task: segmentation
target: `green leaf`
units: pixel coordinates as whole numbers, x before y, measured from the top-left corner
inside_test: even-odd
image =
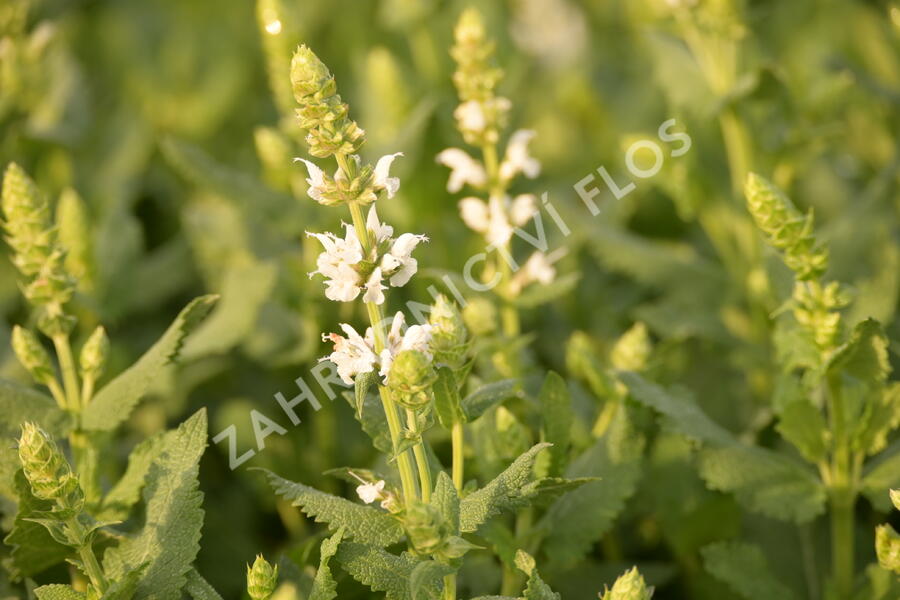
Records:
[[[399,522],[386,512],[317,490],[311,487],[284,479],[273,473],[264,469],[255,469],[265,473],[276,494],[291,502],[293,506],[298,507],[308,516],[320,523],[326,523],[332,532],[344,527],[347,536],[374,546],[383,547],[400,541],[404,536],[403,529]]]
[[[701,550],[706,570],[723,582],[742,597],[748,600],[793,600],[797,597],[789,588],[777,580],[771,573],[763,553],[757,546],[742,542],[719,542],[707,546]]]
[[[111,431],[126,420],[140,401],[150,385],[160,374],[167,365],[177,359],[185,338],[189,334],[203,321],[217,300],[217,296],[207,295],[195,299],[184,308],[161,338],[132,366],[114,379],[100,390],[82,414],[82,426],[88,431]]]
[[[84,600],[86,597],[84,593],[76,591],[70,585],[46,585],[35,589],[34,592],[38,600]]]
[[[356,414],[358,419],[363,419],[367,395],[370,388],[373,383],[377,384],[378,376],[374,370],[358,374],[354,381],[354,390]]]
[[[881,325],[873,319],[868,319],[856,325],[850,336],[849,340],[834,353],[827,363],[826,368],[829,373],[837,373],[842,372],[862,381],[876,383],[885,381],[891,370],[887,350],[888,342]]]
[[[418,563],[413,570],[410,576],[409,585],[411,600],[425,600],[434,597],[434,590],[439,588],[442,578],[452,573],[456,570],[448,565],[437,562],[433,560],[425,560]]]
[[[528,577],[524,594],[524,600],[561,600],[560,594],[554,592],[541,578],[536,567],[534,558],[522,550],[518,550],[515,559],[516,566],[525,573]]]
[[[551,505],[537,526],[546,535],[543,549],[549,560],[548,568],[567,568],[581,561],[594,545],[610,528],[625,506],[626,501],[634,494],[641,474],[641,461],[643,450],[643,439],[631,424],[626,411],[620,407],[604,437],[599,439],[571,464],[565,475],[578,481],[584,477],[591,477],[599,480],[586,482],[577,489],[564,495]]]
[[[103,499],[96,517],[101,520],[110,521],[121,521],[127,519],[131,508],[140,500],[141,491],[145,485],[147,474],[153,463],[166,448],[170,446],[178,435],[177,431],[170,431],[161,433],[138,444],[129,456],[128,465],[124,474]]]
[[[439,366],[437,370],[437,379],[433,386],[435,412],[441,426],[448,430],[452,429],[454,424],[465,421],[465,415],[462,410],[458,386],[453,370],[446,366]]]
[[[56,541],[45,526],[32,520],[52,510],[53,503],[41,500],[33,496],[30,485],[20,468],[15,475],[15,487],[17,492],[18,508],[12,529],[4,540],[4,544],[10,547],[11,568],[15,577],[28,577],[39,573],[59,563],[72,554],[72,550]]]
[[[323,541],[320,546],[320,562],[308,600],[332,600],[337,597],[336,584],[329,565],[330,560],[337,552],[342,540],[345,530],[341,528],[331,537]]]
[[[571,437],[571,429],[574,417],[571,399],[566,382],[559,374],[552,371],[546,376],[539,395],[539,400],[541,407],[544,441],[553,444],[549,451],[550,455],[549,475],[554,476],[561,475],[567,463],[567,459]]]
[[[450,528],[449,535],[459,535],[460,531],[460,501],[455,487],[451,479],[445,472],[441,471],[437,476],[437,480],[430,504],[437,509],[443,518],[444,522],[448,524]]]
[[[104,571],[112,579],[121,578],[144,565],[146,569],[137,587],[136,598],[149,597],[160,600],[180,598],[193,562],[198,552],[204,514],[201,507],[203,495],[198,488],[199,461],[207,444],[207,418],[205,410],[201,410],[180,426],[150,468],[143,496],[146,506],[145,524],[136,536],[127,539],[105,553],[103,564]]]
[[[900,487],[900,440],[894,442],[882,453],[868,464],[861,482],[861,490],[877,509],[881,511],[888,511],[891,505],[888,496],[888,490]]]
[[[222,600],[221,596],[195,569],[191,569],[188,574],[187,581],[184,591],[194,600]]]
[[[181,355],[185,361],[208,355],[224,353],[236,346],[254,329],[264,302],[268,299],[277,279],[277,268],[274,263],[264,262],[255,262],[230,267],[224,276],[221,293],[221,300],[205,321],[199,325],[186,341]]]
[[[385,454],[392,455],[394,451],[384,410],[378,394],[368,393],[361,398],[363,408],[358,407],[356,394],[344,391],[343,396],[354,409],[356,418],[361,425],[364,432],[369,435],[376,449]]]
[[[782,436],[794,445],[807,460],[813,463],[817,463],[825,457],[827,446],[828,426],[821,411],[805,399],[799,399],[788,404],[781,413],[777,429]]]
[[[748,446],[738,441],[726,430],[707,417],[688,393],[682,390],[669,390],[648,382],[637,374],[625,372],[619,374],[634,399],[662,413],[679,433],[704,444],[704,448],[700,453],[700,475],[711,489],[733,493],[746,508],[777,519],[806,523],[825,511],[826,492],[816,474],[794,460],[765,448]]]
[[[379,547],[351,542],[344,542],[340,546],[335,557],[353,578],[377,592],[386,592],[386,600],[412,600],[410,589],[410,578],[419,561],[406,554],[400,556],[394,555]]]
[[[460,529],[464,532],[474,532],[481,524],[502,511],[520,505],[516,502],[521,500],[522,489],[532,479],[534,463],[539,453],[551,445],[546,443],[539,443],[520,456],[508,467],[493,480],[485,486],[462,499],[460,503]]]
[[[468,422],[474,421],[494,406],[507,399],[518,395],[517,387],[518,383],[516,379],[506,379],[486,384],[465,397],[461,403],[461,408]]]

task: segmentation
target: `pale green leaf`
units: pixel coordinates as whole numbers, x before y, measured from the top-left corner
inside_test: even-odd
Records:
[[[437,562],[433,560],[423,560],[417,564],[410,575],[409,586],[411,600],[427,600],[434,597],[434,590],[439,588],[442,578],[452,573],[456,570],[448,565]]]
[[[47,585],[35,589],[34,593],[38,600],[84,600],[86,597],[83,592],[78,592],[68,585]]]
[[[550,458],[549,475],[554,476],[561,475],[566,465],[571,437],[571,429],[574,418],[571,399],[566,382],[559,374],[552,371],[546,376],[538,398],[541,404],[543,440],[554,445],[549,450]]]
[[[438,473],[436,485],[431,500],[431,505],[437,509],[443,518],[444,522],[449,525],[449,531],[450,535],[459,535],[460,531],[460,502],[457,491],[451,479],[444,471]]]
[[[191,569],[188,573],[187,578],[187,582],[184,591],[194,600],[222,600],[221,596],[195,569]]]
[[[828,427],[821,410],[804,399],[800,399],[788,404],[780,414],[777,429],[781,435],[795,446],[808,461],[816,463],[825,457],[827,446]]]
[[[883,382],[891,370],[887,350],[888,342],[881,325],[873,319],[868,319],[856,325],[853,330],[847,343],[840,347],[829,360],[826,367],[829,372],[834,373],[842,372],[862,381],[874,383]]]
[[[217,300],[216,296],[207,295],[197,298],[187,305],[160,339],[133,365],[110,382],[100,390],[82,414],[82,426],[89,431],[111,431],[127,419],[140,401],[152,382],[159,377],[163,369],[170,363],[177,359],[185,338],[203,321]]]
[[[796,596],[789,588],[777,580],[771,573],[764,554],[756,545],[740,542],[720,542],[703,547],[702,553],[706,570],[725,583],[734,591],[747,600],[795,600]]]
[[[354,381],[354,391],[356,414],[358,420],[364,418],[366,401],[370,387],[378,382],[378,375],[374,370],[358,374]]]
[[[284,479],[273,473],[264,469],[257,469],[265,473],[276,494],[287,500],[317,522],[327,524],[330,530],[335,531],[340,528],[344,528],[347,536],[368,544],[382,547],[398,542],[405,536],[399,521],[384,511],[323,492],[311,487]]]
[[[204,514],[201,507],[203,495],[198,488],[199,461],[207,444],[207,419],[205,410],[201,410],[180,426],[150,468],[143,496],[146,506],[145,524],[136,536],[127,539],[105,553],[102,567],[110,578],[120,578],[144,565],[146,569],[137,588],[136,598],[179,599],[198,551]]]
[[[386,593],[386,600],[412,600],[410,592],[410,578],[419,561],[405,554],[400,556],[394,555],[379,547],[351,542],[344,542],[340,546],[335,557],[349,574],[356,580],[372,589],[373,591]]]
[[[37,518],[39,514],[52,510],[54,504],[39,499],[33,496],[30,485],[20,468],[15,475],[15,486],[17,493],[18,508],[12,529],[2,542],[11,549],[10,556],[10,567],[16,577],[35,575],[61,562],[72,554],[72,550],[56,541],[45,526],[29,519]]]
[[[129,456],[127,468],[124,474],[103,499],[97,515],[98,519],[106,521],[121,521],[127,518],[131,508],[140,500],[140,495],[146,481],[147,474],[151,466],[163,450],[173,444],[173,438],[177,436],[177,431],[161,433],[138,444]]]
[[[895,441],[887,449],[868,464],[861,483],[861,490],[877,509],[883,511],[889,510],[890,506],[888,495],[888,490],[900,487],[900,441]]]
[[[551,445],[546,443],[539,443],[520,456],[508,467],[493,480],[482,488],[465,497],[460,503],[460,529],[464,532],[473,532],[488,519],[504,510],[517,505],[516,501],[520,499],[522,488],[532,480],[534,463],[539,453]]]
[[[560,594],[554,592],[541,578],[536,567],[534,558],[520,549],[516,555],[515,560],[516,566],[525,573],[528,577],[524,594],[524,600],[561,600]]]
[[[59,408],[55,401],[47,395],[38,391],[9,380],[0,379],[0,438],[15,438],[19,436],[22,423],[29,421],[37,424],[54,437],[63,437],[70,430],[72,425],[71,420],[67,413]]]
[[[337,585],[333,577],[329,564],[330,560],[337,552],[342,540],[345,529],[341,528],[332,536],[321,543],[320,548],[320,564],[315,576],[312,589],[307,600],[332,600],[337,597]]]
[[[479,388],[465,397],[461,402],[461,407],[467,421],[474,421],[494,406],[507,399],[518,395],[517,387],[518,383],[516,379],[506,379],[487,384]]]
[[[465,416],[462,410],[458,386],[453,370],[445,366],[439,366],[437,370],[437,379],[433,385],[434,405],[438,421],[445,429],[450,430],[457,423],[465,420]]]

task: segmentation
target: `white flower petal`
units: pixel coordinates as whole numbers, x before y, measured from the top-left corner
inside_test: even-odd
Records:
[[[487,124],[485,114],[481,103],[475,100],[470,100],[459,105],[454,112],[454,116],[458,122],[460,129],[476,132],[480,132],[484,130]]]
[[[488,230],[489,221],[488,205],[477,197],[467,197],[460,200],[458,205],[460,210],[461,217],[465,224],[476,232],[483,233]]]
[[[394,154],[385,155],[378,160],[374,169],[373,180],[376,187],[383,188],[386,192],[388,198],[392,198],[398,190],[400,185],[400,180],[396,177],[390,177],[389,174],[390,167],[395,158],[403,155],[402,151]]]
[[[447,184],[447,190],[452,193],[457,193],[466,183],[479,188],[487,183],[487,175],[482,165],[461,149],[455,148],[448,148],[438,154],[436,158],[439,163],[452,169]]]
[[[388,288],[382,284],[382,272],[380,267],[376,267],[365,284],[366,291],[363,297],[363,302],[372,302],[379,305],[384,303],[385,299],[383,291]]]
[[[502,179],[508,181],[520,172],[530,179],[536,177],[540,171],[540,162],[529,155],[527,146],[536,133],[532,130],[517,130],[511,137],[507,145],[505,156],[500,166],[499,174]]]
[[[520,194],[513,201],[510,210],[510,218],[513,224],[520,227],[529,222],[537,211],[537,198],[532,194]]]

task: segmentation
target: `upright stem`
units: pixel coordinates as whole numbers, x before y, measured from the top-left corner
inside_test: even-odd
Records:
[[[412,447],[418,468],[421,496],[424,503],[430,502],[433,487],[429,463],[424,450],[424,445],[421,441]],[[407,409],[406,414],[409,429],[415,430],[417,426],[415,413],[411,410]]]
[[[463,423],[459,421],[452,426],[451,432],[452,452],[452,479],[455,487],[458,493],[462,491],[464,480],[464,440]]]
[[[834,441],[830,481],[831,528],[832,538],[832,576],[837,597],[842,599],[852,597],[855,572],[854,524],[854,508],[857,494],[854,468],[846,432],[845,414],[840,381],[831,375],[827,380],[829,392],[831,425]]]
[[[79,413],[81,409],[79,383],[75,364],[68,336],[64,334],[59,334],[52,337],[61,368],[67,401],[69,409]]]
[[[109,584],[97,559],[94,553],[90,542],[86,542],[78,548],[78,553],[84,566],[85,571],[94,587],[102,594],[107,591]],[[76,517],[72,517],[67,522],[68,527],[70,528],[77,539],[83,539],[84,535],[84,530],[81,524]]]
[[[379,393],[385,413],[394,450],[399,447],[402,427],[397,407],[391,396],[390,392],[386,387],[379,385]],[[405,502],[417,498],[415,479],[409,452],[405,451],[396,456]],[[366,307],[374,334],[375,350],[378,355],[386,348],[386,335],[384,329],[384,319],[380,307],[372,302],[366,302]],[[355,230],[366,253],[372,248],[361,207],[356,202],[350,202],[349,206]],[[353,175],[348,169],[346,158],[341,155],[336,156],[341,167],[349,177]]]

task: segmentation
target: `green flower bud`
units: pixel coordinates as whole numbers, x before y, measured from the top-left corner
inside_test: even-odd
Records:
[[[621,370],[639,371],[645,368],[652,349],[648,333],[645,325],[639,322],[633,326],[618,339],[611,352],[610,359],[614,367]]]
[[[464,307],[462,314],[465,324],[472,333],[478,336],[488,336],[496,331],[499,316],[496,308],[492,302],[488,299],[479,297],[472,300]]]
[[[387,386],[394,394],[395,399],[404,406],[413,410],[422,408],[428,405],[431,400],[428,390],[433,384],[437,377],[430,356],[418,350],[404,350],[395,357],[391,365],[387,380]]]
[[[653,588],[648,588],[643,578],[635,567],[618,578],[611,589],[607,590],[600,596],[601,600],[650,600],[653,593]]]
[[[12,347],[19,361],[37,383],[46,384],[54,379],[55,373],[50,356],[35,334],[28,330],[16,325],[13,329],[11,340]]]
[[[64,508],[80,511],[84,503],[84,497],[77,476],[73,473],[69,464],[52,438],[35,424],[27,422],[23,424],[18,451],[24,474],[30,485],[34,496],[44,500],[55,501]]]
[[[431,555],[436,553],[447,541],[450,535],[448,526],[437,509],[431,505],[416,501],[409,506],[403,516],[403,523],[410,543],[415,551],[421,555]]]
[[[841,288],[838,282],[832,282],[824,286],[815,281],[805,283],[799,281],[795,284],[793,296],[794,306],[793,312],[795,319],[811,333],[817,346],[824,351],[832,349],[837,343],[841,327],[841,316],[838,311],[850,302],[848,297]]]
[[[9,163],[4,176],[1,206],[5,217],[5,228],[8,234],[7,241],[14,251],[13,261],[17,268],[26,276],[36,276],[51,253],[55,241],[50,220],[48,204],[32,179],[15,163]]]
[[[79,358],[79,364],[82,377],[90,377],[96,380],[103,372],[109,353],[109,341],[103,326],[98,326],[87,340],[82,348]]]
[[[803,215],[796,209],[791,201],[773,184],[759,175],[752,173],[748,175],[745,187],[745,192],[748,208],[757,225],[767,237],[770,244],[782,252],[785,263],[794,271],[798,280],[805,281],[819,279],[828,267],[828,250],[817,244],[813,230],[813,214]]]
[[[66,249],[65,264],[66,271],[73,276],[84,290],[93,288],[94,271],[93,240],[90,228],[90,219],[86,205],[79,195],[73,189],[66,189],[60,196],[56,212],[56,220],[58,231],[58,238],[62,247]]]
[[[462,315],[455,304],[450,301],[443,295],[439,295],[431,310],[429,320],[432,330],[431,349],[434,355],[435,362],[447,365],[454,369],[458,369],[463,366],[468,348],[468,333]]]
[[[900,490],[891,489],[889,493],[890,497],[895,509],[900,510]]]
[[[894,572],[900,575],[900,535],[887,523],[876,528],[876,542],[875,544],[876,552],[879,563],[883,568]]]
[[[248,566],[247,575],[247,591],[252,600],[269,600],[275,591],[278,580],[278,566],[273,566],[268,563],[262,555],[258,555],[252,566]]]
[[[325,64],[318,58],[314,52],[305,45],[301,45],[295,52],[292,59],[290,77],[295,98],[297,102],[302,104],[306,102],[308,96],[319,94],[331,95],[337,92],[333,77]]]

